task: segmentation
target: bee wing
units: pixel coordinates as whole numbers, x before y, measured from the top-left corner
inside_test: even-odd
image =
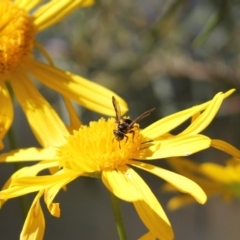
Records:
[[[119,104],[115,98],[116,97],[112,96],[112,101],[113,105],[116,115],[116,122],[119,123],[120,123],[121,117],[121,112]]]
[[[129,129],[130,128],[137,122],[151,114],[155,109],[154,107],[153,109],[151,109],[145,112],[136,118],[137,119],[132,120],[131,124],[129,125]]]

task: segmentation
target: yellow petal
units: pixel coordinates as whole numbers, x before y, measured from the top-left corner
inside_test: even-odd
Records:
[[[12,180],[15,179],[26,177],[30,177],[35,176],[40,172],[49,168],[55,167],[59,164],[58,163],[57,161],[52,161],[48,160],[50,161],[42,161],[37,163],[37,164],[30,166],[24,167],[13,173],[11,177]]]
[[[189,178],[201,186],[201,187],[207,195],[208,196],[214,195],[219,193],[222,192],[226,192],[229,190],[226,188],[220,183],[213,180],[207,176],[205,172],[201,170],[201,165],[203,164],[198,164],[185,158],[169,158],[171,159],[167,159],[167,161],[175,171],[176,171],[180,174],[185,176],[185,177]]]
[[[215,148],[219,149],[235,157],[240,158],[240,151],[236,148],[230,144],[221,140],[216,139],[212,139],[211,142],[211,146]]]
[[[139,240],[156,240],[156,237],[153,233],[149,232],[143,235],[143,236],[138,239]]]
[[[198,202],[202,204],[205,203],[207,198],[205,193],[204,192],[201,188],[201,187],[191,180],[183,176],[173,172],[148,164],[135,161],[130,161],[130,164],[134,166],[149,172],[163,179],[173,185],[180,191],[192,195]]]
[[[197,134],[204,130],[211,122],[216,115],[224,99],[224,95],[220,93],[216,95],[208,106],[202,114],[193,122],[191,124],[189,127],[178,135]]]
[[[48,209],[52,216],[56,217],[60,217],[60,212],[61,214],[60,208],[60,204],[58,203],[51,203],[48,207]]]
[[[191,117],[207,108],[212,101],[212,100],[207,102],[185,110],[176,113],[168,116],[150,125],[142,131],[143,134],[150,137],[150,138],[154,139],[168,132],[178,126],[185,121]],[[235,90],[233,89],[224,94],[223,93],[224,97],[225,98],[232,94]],[[222,93],[219,93],[215,96],[219,96],[222,95]]]
[[[42,240],[44,235],[45,227],[45,221],[43,212],[41,208],[40,201],[40,197],[42,196],[43,192],[39,192],[35,198],[31,206],[26,219],[20,236],[20,240]]]
[[[64,97],[64,101],[69,115],[70,121],[70,127],[69,125],[68,129],[71,134],[73,130],[75,130],[79,129],[81,125],[82,125],[80,120],[75,109],[74,108],[71,102],[68,98]]]
[[[18,0],[14,1],[19,8],[23,9],[27,12],[31,10],[33,8],[37,6],[37,3],[38,5],[41,1],[42,3],[42,0],[30,0],[32,1],[26,0]]]
[[[155,159],[171,157],[178,156],[188,156],[192,154],[207,148],[209,147],[211,143],[211,139],[205,136],[201,135],[195,135],[193,136],[183,136],[172,138],[166,140],[160,141],[154,141],[154,145],[149,148],[152,152],[152,155],[146,158],[147,159]]]
[[[0,80],[0,105],[1,103],[0,112],[0,150],[3,149],[4,145],[3,146],[2,140],[6,134],[12,123],[13,119],[13,107],[10,95],[6,86],[4,82]]]
[[[129,181],[134,185],[136,189],[142,196],[142,200],[134,201],[133,203],[137,211],[139,216],[143,222],[150,232],[158,238],[161,239],[169,239],[167,240],[173,239],[173,232],[169,221],[165,213],[160,204],[150,189],[140,176],[132,169],[129,169],[128,172],[129,177]]]
[[[0,162],[13,162],[32,161],[36,161],[48,159],[52,159],[52,160],[56,158],[56,154],[55,149],[50,147],[48,148],[43,148],[43,149],[32,147],[33,148],[21,149],[13,150],[9,152],[1,154],[0,155]]]
[[[184,176],[189,177],[192,179],[192,175],[196,172],[198,172],[199,168],[199,164],[195,162],[190,160],[190,159],[182,157],[172,157],[174,158],[169,158],[167,159],[167,163],[177,172]],[[199,173],[198,174],[199,176]]]
[[[19,178],[29,176],[34,176],[38,174],[41,171],[45,169],[47,169],[51,167],[56,166],[56,162],[53,162],[43,161],[39,163],[29,167],[25,167],[18,170],[14,172],[11,176],[6,182],[3,187],[1,192],[0,193],[0,202],[1,206],[10,198],[17,196],[24,195],[25,193],[24,189],[21,186],[13,188],[12,187],[13,180]],[[13,191],[15,195],[13,195],[12,196]],[[10,196],[11,194],[11,197],[8,196]]]
[[[32,60],[28,62],[28,69],[37,79],[50,88],[51,88],[72,100],[89,109],[106,115],[115,116],[114,109],[112,103],[112,96],[116,96],[115,97],[119,103],[121,109],[122,115],[128,110],[127,105],[125,101],[115,94],[115,93],[100,85],[83,78],[77,75],[75,75],[69,72],[65,72],[51,66]]]
[[[62,1],[56,0],[52,0],[40,7],[35,11],[33,15],[34,17],[34,24],[36,25],[38,32],[54,24],[62,19],[67,15],[79,7],[85,7],[90,5],[93,4],[93,0],[68,0]]]
[[[68,172],[70,173],[66,176],[66,174],[64,178],[63,176],[61,181],[57,182],[53,185],[45,190],[44,196],[44,200],[47,206],[49,211],[52,215],[56,217],[60,217],[60,211],[59,204],[57,203],[53,203],[53,200],[59,191],[66,185],[70,182],[72,181],[79,176],[79,174],[75,172]]]
[[[189,109],[184,110],[168,116],[161,119],[155,122],[144,129],[142,130],[142,134],[146,136],[148,136],[154,139],[167,133],[178,126],[182,123],[188,119],[193,115],[198,112],[202,110],[202,107],[200,106],[196,106],[198,107],[193,107]]]
[[[62,182],[66,179],[69,179],[69,175],[68,173],[64,173],[63,170],[60,170],[58,176],[57,174],[53,175],[41,176],[29,176],[28,178],[26,173],[24,177],[17,177],[13,179],[11,183],[12,187],[10,187],[0,192],[0,200],[4,200],[16,197],[27,194],[32,192],[39,191],[49,188],[55,184],[59,184],[57,183]],[[28,171],[31,168],[29,167]],[[80,175],[79,172],[78,175]]]
[[[190,204],[194,203],[194,199],[187,195],[181,195],[183,196],[178,196],[171,198],[168,202],[167,207],[171,210],[173,211],[186,206]]]
[[[11,81],[12,86],[15,94],[21,106],[27,117],[29,123],[33,132],[39,143],[46,147],[55,145],[65,141],[65,137],[69,134],[64,124],[51,106],[42,96],[37,90],[30,80],[26,74],[22,70],[21,74],[15,74],[15,77]]]
[[[132,202],[137,200],[141,197],[138,192],[129,180],[128,171],[119,171],[115,170],[113,171],[103,171],[102,174],[102,180],[105,185],[108,189],[111,192],[116,196],[121,199],[128,202]]]
[[[213,179],[218,182],[227,184],[230,183],[235,182],[239,182],[240,180],[240,165],[232,166],[221,166],[217,164],[211,163],[203,163],[205,164],[201,164],[199,168],[203,172],[209,177]]]

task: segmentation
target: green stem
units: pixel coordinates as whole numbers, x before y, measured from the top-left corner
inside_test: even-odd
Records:
[[[23,196],[19,198],[19,199],[20,202],[22,215],[24,222],[26,217],[27,216],[28,210],[28,202],[26,196]],[[7,134],[10,147],[10,149],[14,150],[15,148],[16,150],[17,146],[14,135],[12,127],[11,127],[8,132]],[[14,165],[14,171],[16,171],[20,169],[22,167],[20,163],[19,162],[16,162],[12,165]]]
[[[117,197],[114,194],[110,193],[112,206],[113,208],[114,215],[117,228],[118,235],[120,240],[127,240],[127,236],[125,230],[123,221],[121,213],[119,201]]]

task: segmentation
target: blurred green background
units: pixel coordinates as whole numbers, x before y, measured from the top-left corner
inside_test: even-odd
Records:
[[[211,99],[217,92],[237,88],[236,92],[231,98],[226,100],[217,117],[204,133],[213,138],[220,138],[231,143],[236,147],[240,147],[240,132],[239,123],[240,101],[238,89],[240,85],[239,63],[240,35],[240,1],[235,0],[142,0],[122,1],[100,0],[91,7],[83,9],[79,9],[54,26],[39,34],[38,40],[47,50],[58,67],[78,74],[111,89],[121,96],[128,102],[130,111],[127,113],[133,118],[152,107],[156,107],[156,111],[140,123],[142,127],[167,115]],[[46,240],[56,239],[111,240],[118,239],[108,194],[100,180],[80,178],[67,186],[69,191],[60,193],[56,199],[60,204],[62,213],[59,219],[54,218],[47,212],[43,203],[46,219]],[[173,227],[177,240],[193,239],[198,240],[235,240],[240,239],[239,227],[240,217],[240,204],[238,200],[226,203],[218,197],[212,198],[203,207],[196,204],[174,212],[169,212],[166,208],[167,201],[171,195],[162,193],[160,188],[163,181],[146,173],[140,172],[166,210]],[[17,239],[22,227],[21,215],[18,199],[13,199],[7,203],[0,212],[0,239],[6,240]],[[30,131],[20,107],[16,106],[17,113],[15,117],[14,130],[17,135],[18,147],[26,147],[36,145],[36,141]],[[129,239],[136,239],[146,232],[144,225],[140,221],[131,204],[122,203],[124,218]],[[39,89],[67,122],[68,118],[60,96],[44,86],[39,85]],[[216,150],[207,150],[192,157],[196,161],[202,162],[209,161],[223,163],[229,156]],[[83,123],[98,119],[99,115],[77,106],[78,111]],[[8,164],[3,164],[1,179],[2,185],[14,168]],[[36,51],[36,56],[42,61],[42,56]],[[159,165],[166,167],[163,159]],[[29,203],[33,196],[32,194],[29,198]]]

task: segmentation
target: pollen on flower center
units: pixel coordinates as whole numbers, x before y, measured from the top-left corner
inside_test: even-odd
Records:
[[[74,131],[73,135],[69,136],[66,144],[58,148],[58,155],[60,159],[60,166],[72,170],[82,172],[97,172],[105,170],[110,170],[118,168],[128,163],[128,160],[138,158],[141,154],[143,146],[142,143],[147,140],[142,136],[138,127],[134,127],[134,137],[130,132],[128,135],[128,139],[124,139],[119,142],[114,138],[113,130],[116,129],[115,119],[111,118],[107,120],[103,119],[103,118],[96,122],[90,122],[90,126],[82,126],[78,131]]]
[[[30,54],[33,48],[34,36],[35,32],[31,17],[22,9],[18,8],[16,4],[11,1],[7,0],[1,0],[0,3],[0,74],[4,75],[14,70],[15,67],[24,60],[24,58]]]

